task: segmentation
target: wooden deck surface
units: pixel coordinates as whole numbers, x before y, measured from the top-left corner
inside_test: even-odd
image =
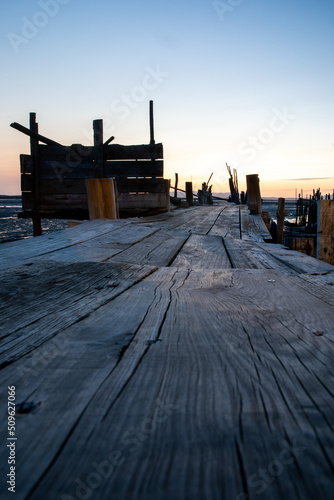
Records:
[[[278,245],[263,242],[268,236],[261,218],[249,215],[246,208],[229,205],[191,208],[144,219],[97,220],[56,233],[0,246],[0,321],[1,409],[1,498],[47,500],[170,500],[313,499],[330,500],[334,498],[334,453],[333,449],[334,337],[334,267]],[[7,386],[16,386],[16,494],[8,493],[3,473],[8,474],[7,421]]]

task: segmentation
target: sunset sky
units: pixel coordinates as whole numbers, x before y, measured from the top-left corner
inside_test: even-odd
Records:
[[[228,192],[226,162],[238,171],[240,188],[245,189],[245,174],[259,173],[263,196],[294,196],[295,190],[308,192],[321,186],[322,194],[334,191],[334,2],[329,0],[195,0],[143,1],[125,0],[118,2],[103,0],[18,0],[2,3],[0,20],[2,73],[1,84],[1,107],[0,194],[20,194],[19,153],[29,153],[29,138],[9,127],[14,120],[28,127],[30,111],[36,112],[40,133],[63,144],[92,144],[92,120],[103,118],[105,139],[114,134],[116,144],[139,144],[149,142],[148,111],[150,98],[155,102],[155,141],[164,143],[165,161],[165,178],[174,179],[174,173],[179,172],[179,186],[191,179],[197,188],[213,173],[214,192]]]

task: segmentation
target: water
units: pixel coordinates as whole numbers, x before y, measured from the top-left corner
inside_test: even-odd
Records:
[[[17,215],[22,211],[21,196],[7,197],[0,196],[0,243],[18,240],[31,237],[33,236],[33,225],[31,219],[19,219]],[[45,234],[66,228],[67,226],[67,220],[51,219],[42,219],[42,233]]]

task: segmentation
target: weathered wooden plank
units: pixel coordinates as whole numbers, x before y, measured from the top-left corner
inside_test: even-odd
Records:
[[[171,265],[174,267],[179,267],[183,269],[190,269],[194,270],[199,269],[226,269],[231,268],[231,265],[221,238],[217,236],[205,236],[192,234],[187,241]]]
[[[89,212],[89,219],[92,220],[103,218],[110,219],[117,219],[118,215],[115,188],[113,179],[107,179],[99,178],[97,179],[86,179],[86,184]]]
[[[56,251],[47,254],[42,257],[43,261],[48,260],[63,262],[103,262],[118,254],[139,242],[156,233],[160,229],[142,225],[128,224],[120,226],[117,230],[102,235],[87,241]],[[126,261],[120,257],[119,262]]]
[[[135,159],[148,159],[155,160],[163,158],[163,146],[160,142],[156,144],[133,145],[127,146],[115,144],[109,145],[105,148],[105,157],[107,160],[122,159],[128,159],[126,160]]]
[[[84,223],[79,226],[56,233],[43,235],[38,238],[18,241],[2,244],[0,248],[0,269],[3,269],[33,262],[34,258],[86,241],[118,229],[129,222],[123,221],[98,220],[94,221],[89,221]]]
[[[252,215],[250,214],[247,206],[243,205],[239,206],[240,212],[241,236],[243,240],[249,241],[253,241],[262,242],[265,240],[269,242],[272,238],[260,214]]]
[[[268,244],[264,245],[258,244],[257,242],[233,239],[229,238],[224,238],[224,245],[233,268],[254,269],[270,269],[277,270],[285,274],[298,274],[299,270],[292,268],[283,261],[281,260],[277,260],[270,252],[270,250],[273,245]]]
[[[120,178],[120,177],[116,179],[118,193],[165,193],[165,180],[158,178],[135,178],[137,179],[129,178]]]
[[[91,161],[84,160],[76,162],[62,162],[58,160],[43,160],[41,163],[41,179],[50,180],[56,179],[61,183],[65,180],[92,178],[96,177],[96,164]],[[105,177],[125,178],[130,177],[163,177],[163,160],[151,161],[142,161],[109,161],[105,162],[104,167]],[[21,169],[22,173],[31,173],[31,160],[24,155],[20,156],[24,156],[21,160]]]
[[[213,236],[220,236],[224,238],[232,238],[241,239],[240,226],[239,206],[232,204],[228,204],[221,213],[217,219],[209,234]]]
[[[187,240],[188,235],[180,235],[161,230],[156,232],[115,256],[108,262],[124,262],[138,264],[145,264],[157,266],[169,266],[174,260],[179,251]]]
[[[8,364],[28,353],[69,326],[75,323],[114,298],[153,272],[156,268],[152,266],[137,266],[121,263],[106,264],[74,262],[70,264],[47,262],[43,263],[39,262],[38,266],[23,266],[10,271],[3,271],[1,277],[1,305],[0,309],[2,318],[0,329],[0,365]],[[8,295],[8,286],[10,286],[10,295]]]
[[[327,263],[297,251],[287,249],[281,245],[269,245],[258,243],[257,246],[263,248],[280,262],[286,266],[290,267],[294,271],[299,274],[306,273],[324,273],[329,272],[333,270],[333,266]]]
[[[202,499],[241,498],[242,494],[256,497],[261,487],[271,499],[292,498],[295,490],[304,498],[329,497],[332,487],[332,396],[330,388],[333,378],[330,362],[333,351],[331,339],[331,308],[303,291],[287,278],[271,270],[207,272],[189,272],[169,269],[164,276],[154,274],[82,322],[81,327],[86,348],[93,349],[99,360],[98,342],[113,344],[114,330],[109,328],[112,321],[117,333],[130,331],[136,334],[116,366],[112,358],[112,369],[106,379],[105,361],[89,372],[90,365],[80,343],[80,350],[74,364],[67,361],[75,356],[74,346],[70,349],[69,358],[61,360],[66,369],[48,370],[44,384],[35,385],[34,400],[41,403],[32,418],[21,418],[19,436],[22,449],[19,466],[23,483],[32,500],[47,497],[51,499],[75,497],[79,486],[93,492],[96,500],[115,496],[119,499],[193,498]],[[124,317],[124,324],[115,320],[124,307],[130,313]],[[94,372],[96,393],[87,382],[88,378]],[[315,325],[325,332],[318,338],[312,331]],[[79,353],[88,366],[80,370]],[[46,440],[33,438],[37,430]],[[51,389],[57,384],[60,390],[56,395]],[[76,385],[83,401],[73,392]],[[291,308],[295,314],[287,317],[286,311]],[[25,387],[25,400],[32,393]]]
[[[166,196],[165,192],[161,193],[134,194],[120,193],[118,198],[119,206],[119,210],[128,209],[145,209],[166,208]]]

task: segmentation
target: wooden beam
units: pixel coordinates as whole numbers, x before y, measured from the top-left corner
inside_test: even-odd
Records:
[[[155,144],[154,133],[154,119],[153,106],[153,102],[151,99],[150,104],[150,144]]]
[[[254,214],[261,214],[262,210],[262,203],[260,191],[260,187],[258,174],[252,174],[246,176],[247,188],[247,192],[248,204],[250,212]]]
[[[277,243],[279,244],[283,244],[283,237],[284,223],[284,219],[286,214],[285,205],[285,198],[279,198],[278,201],[278,210],[276,216],[277,214]]]
[[[104,177],[104,158],[103,135],[103,120],[99,119],[93,121],[94,138],[94,145],[95,161],[97,166],[96,171],[96,177],[100,178]]]
[[[177,198],[177,192],[178,188],[177,190],[178,184],[178,173],[175,173],[174,193],[174,198]]]
[[[186,182],[186,186],[185,184],[186,190],[186,198],[187,202],[191,207],[193,204],[193,187],[192,182]]]
[[[39,134],[35,131],[30,128],[30,129],[27,128],[15,122],[9,125],[11,126],[11,127],[23,133],[36,140],[48,145],[55,145],[62,146],[59,143]],[[30,113],[30,116],[34,115],[36,119],[36,114],[34,113]]]

